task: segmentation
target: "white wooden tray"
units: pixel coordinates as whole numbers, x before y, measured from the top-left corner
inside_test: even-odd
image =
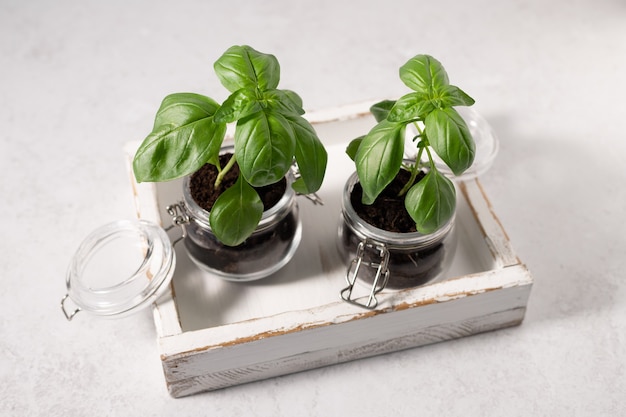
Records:
[[[272,277],[246,284],[227,282],[199,269],[187,258],[182,245],[178,245],[176,271],[168,293],[154,305],[154,315],[165,378],[170,395],[178,397],[437,342],[520,324],[524,317],[532,282],[530,273],[517,257],[479,182],[475,179],[458,184],[457,230],[459,243],[453,264],[444,279],[419,288],[380,293],[378,309],[369,311],[341,301],[339,292],[345,285],[346,264],[338,255],[336,244],[341,195],[345,181],[355,168],[345,153],[346,142],[367,132],[375,123],[367,111],[370,102],[308,115],[329,151],[329,162],[324,184],[319,193],[325,204],[317,207],[303,197],[298,197],[304,237],[291,263]],[[182,197],[180,181],[155,184],[137,184],[131,175],[138,217],[164,224],[171,224],[164,208]],[[137,144],[127,147],[129,162]]]

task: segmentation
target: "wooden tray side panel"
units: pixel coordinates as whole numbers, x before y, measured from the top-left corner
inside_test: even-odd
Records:
[[[489,248],[498,268],[519,264],[520,261],[513,249],[509,238],[494,211],[478,179],[466,182],[461,182],[459,186],[469,205],[479,227],[481,227],[485,242]]]
[[[163,366],[169,392],[174,398],[321,367],[457,338],[520,324],[524,318],[527,300],[530,293],[531,281],[524,268],[520,266],[510,273],[527,275],[524,284],[404,310],[399,310],[350,321],[288,333],[247,343],[230,345],[215,349],[195,351],[163,358]]]
[[[466,336],[520,324],[524,317],[532,280],[527,270],[522,266],[509,267],[507,273],[517,281],[516,285],[468,295],[459,295],[430,304],[372,315],[362,315],[357,319],[328,324],[327,326],[313,327],[247,342],[229,344],[209,349],[200,349],[163,357],[163,365],[169,392],[174,397],[179,397],[320,367]]]

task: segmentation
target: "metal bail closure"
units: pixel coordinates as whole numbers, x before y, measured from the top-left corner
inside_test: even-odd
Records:
[[[376,309],[378,302],[376,295],[385,288],[389,278],[389,272],[388,268],[389,258],[389,252],[384,244],[375,243],[367,239],[359,243],[355,256],[348,268],[346,274],[346,279],[348,286],[341,291],[341,296],[343,300],[352,304],[369,309]],[[356,282],[360,276],[362,280],[371,281],[372,284],[367,295],[354,297],[353,293]],[[365,297],[366,301],[362,301]]]
[[[67,294],[61,299],[61,309],[67,320],[72,320],[76,314],[82,311],[103,317],[118,317],[126,315],[152,303],[167,289],[175,268],[175,251],[165,230],[153,223],[142,220],[136,221],[122,220],[105,225],[95,230],[82,242],[70,263],[66,278]]]
[[[180,201],[180,202],[167,206],[166,209],[167,213],[171,216],[172,220],[172,224],[164,230],[169,231],[176,227],[181,227],[182,235],[177,238],[172,242],[172,246],[174,246],[186,237],[187,233],[186,226],[191,222],[190,218],[185,209],[184,202]]]

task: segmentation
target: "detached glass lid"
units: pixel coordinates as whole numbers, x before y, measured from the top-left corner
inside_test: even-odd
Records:
[[[466,107],[460,106],[455,108],[467,124],[476,146],[475,158],[473,164],[461,175],[455,176],[448,166],[438,157],[436,153],[431,154],[438,170],[449,178],[463,181],[472,179],[481,175],[490,168],[498,152],[499,146],[499,142],[488,122],[475,110],[471,107]],[[409,159],[415,159],[417,155],[417,148],[413,145],[412,141],[407,141],[405,152]],[[428,160],[427,156],[423,156],[421,161],[427,164]],[[409,131],[407,127],[408,134],[413,135],[418,131]]]
[[[71,320],[77,312],[84,311],[98,316],[111,317],[118,317],[137,310],[154,302],[164,291],[171,280],[175,266],[175,252],[167,234],[161,227],[146,221],[118,221],[104,226],[92,232],[81,244],[72,259],[66,276],[67,293],[60,304],[67,319]],[[70,307],[70,301],[76,306]]]

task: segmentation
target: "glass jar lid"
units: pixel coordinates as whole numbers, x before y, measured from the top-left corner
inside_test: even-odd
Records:
[[[171,280],[175,266],[175,252],[167,234],[162,228],[150,222],[143,220],[134,221],[122,220],[105,225],[92,232],[81,244],[70,262],[66,279],[67,293],[61,304],[64,313],[69,321],[77,312],[84,311],[98,316],[109,317],[119,317],[135,311],[152,303],[162,294]],[[77,306],[73,311],[68,312],[68,299]]]

